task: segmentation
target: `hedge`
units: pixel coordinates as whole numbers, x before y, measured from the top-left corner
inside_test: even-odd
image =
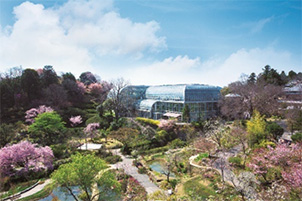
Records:
[[[146,125],[158,127],[158,126],[160,123],[160,121],[159,120],[155,120],[141,117],[136,117],[136,120]]]

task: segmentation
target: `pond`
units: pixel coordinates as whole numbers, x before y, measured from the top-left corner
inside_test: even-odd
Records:
[[[166,169],[165,169],[160,161],[154,161],[150,163],[149,166],[152,170],[162,174]],[[171,177],[175,177],[175,174],[171,172],[170,175]]]
[[[42,199],[39,200],[42,201],[52,201],[54,197],[57,197],[58,199],[64,201],[62,200],[69,201],[74,201],[74,198],[68,193],[64,192],[63,188],[59,187],[58,187],[54,189],[50,195]],[[73,186],[75,187],[71,187],[72,190],[75,195],[79,195],[81,191],[80,190],[78,186]]]
[[[73,201],[75,200],[71,194],[63,190],[64,189],[60,187],[56,187],[49,196],[46,197],[42,199],[39,200],[42,201],[52,201],[55,196],[56,198],[57,196],[58,200],[65,201]],[[102,194],[105,199],[103,200],[110,201],[115,201],[122,200],[120,196],[115,193],[111,191],[107,191],[106,193]],[[74,194],[77,196],[82,193],[78,186],[73,186],[71,188]],[[100,187],[99,189],[101,190]]]

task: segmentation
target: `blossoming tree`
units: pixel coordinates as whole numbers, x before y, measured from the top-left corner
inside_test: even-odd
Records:
[[[53,168],[52,164],[54,156],[52,151],[50,147],[46,146],[47,147],[38,147],[37,144],[33,144],[27,141],[23,141],[13,145],[4,147],[5,148],[0,149],[0,167],[1,177],[9,176],[10,177],[19,176],[23,177],[28,175],[31,173],[35,173],[51,169]]]
[[[83,121],[82,122],[82,117],[80,115],[73,117],[73,116],[68,120],[71,122],[71,126],[73,127],[78,125],[82,123]]]
[[[287,188],[296,192],[301,192],[297,195],[302,197],[301,191],[302,193],[302,144],[297,143],[290,146],[286,144],[281,144],[277,145],[275,149],[269,146],[268,149],[263,148],[255,150],[250,161],[247,166],[252,169],[254,173],[262,177],[266,183],[272,182],[280,177],[281,181],[282,181],[286,184]],[[281,175],[278,173],[280,171]]]

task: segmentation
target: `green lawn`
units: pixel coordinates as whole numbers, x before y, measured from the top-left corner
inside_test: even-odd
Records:
[[[194,178],[185,182],[184,185],[184,190],[186,194],[194,198],[199,199],[205,199],[209,197],[211,195],[215,195],[215,191],[212,188],[201,183],[201,177],[198,177]]]

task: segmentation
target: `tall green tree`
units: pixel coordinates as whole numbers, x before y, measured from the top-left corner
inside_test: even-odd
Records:
[[[96,77],[90,72],[88,70],[87,72],[83,72],[80,76],[80,81],[86,85],[89,85],[93,83],[96,83],[97,81]]]
[[[291,80],[295,78],[297,75],[297,73],[295,71],[291,70],[290,72],[289,70],[288,76]]]
[[[52,66],[48,65],[46,66],[44,66],[43,71],[41,77],[42,83],[44,87],[47,87],[52,84],[58,84],[59,82],[58,76],[57,75],[55,71]]]
[[[35,122],[29,126],[28,130],[30,133],[30,137],[34,139],[37,143],[44,145],[49,145],[56,144],[62,142],[65,138],[66,129],[60,115],[55,112],[47,112],[40,114],[35,118]]]
[[[76,82],[76,79],[74,75],[70,72],[66,73],[65,72],[62,76],[64,81],[65,80],[70,80]]]
[[[85,200],[89,201],[96,200],[110,200],[110,196],[115,195],[119,195],[121,187],[115,178],[113,174],[105,170],[108,168],[105,162],[101,159],[95,156],[90,154],[85,156],[80,154],[75,155],[71,156],[72,161],[73,162],[61,165],[51,176],[51,177],[55,182],[58,185],[64,188],[73,196],[75,200],[80,200],[79,196],[75,195],[72,191],[71,186],[79,186],[84,194]],[[97,184],[98,188],[94,189],[95,184]],[[94,193],[96,189],[98,193]]]
[[[182,115],[183,121],[188,122],[190,121],[190,109],[188,104],[185,104],[184,109],[183,107]]]
[[[9,124],[1,123],[0,128],[0,148],[5,146],[6,144],[10,143],[14,139],[16,135],[15,126],[13,124]]]
[[[272,68],[268,65],[267,65],[263,68],[263,72],[260,77],[260,80],[264,80],[267,84],[279,85],[279,86],[283,84],[283,82],[280,75],[279,74],[274,68]]]
[[[21,86],[23,90],[27,95],[29,101],[31,101],[39,97],[41,90],[41,84],[39,76],[36,70],[30,69],[25,69],[22,74],[21,79]]]
[[[249,84],[254,84],[256,81],[256,75],[253,71],[250,76],[249,76],[247,81],[248,81]]]
[[[21,97],[21,92],[22,94],[21,87],[21,82],[22,68],[20,67],[14,67],[9,70],[9,71],[4,73],[0,73],[0,94],[1,102],[0,107],[1,105],[1,110],[0,115],[1,113],[1,119],[5,114],[6,116],[6,111],[10,108],[15,106],[17,102],[17,99]]]

